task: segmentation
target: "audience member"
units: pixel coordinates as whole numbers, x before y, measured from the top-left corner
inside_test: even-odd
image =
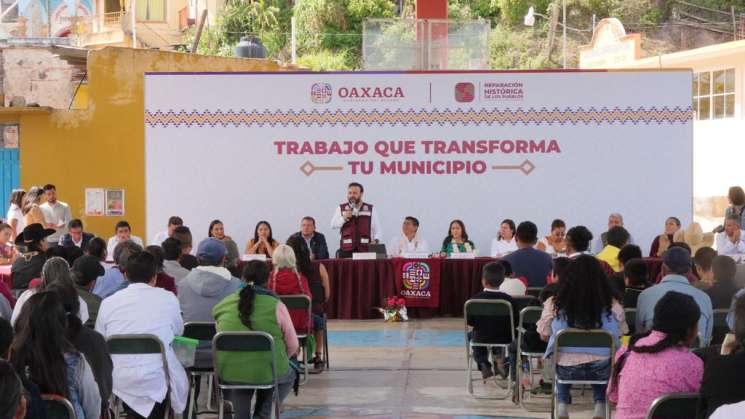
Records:
[[[302,237],[310,251],[311,260],[324,259],[329,259],[329,253],[325,237],[322,233],[316,231],[316,223],[314,218],[306,215],[301,221],[300,231],[293,234],[290,238],[295,237]],[[418,219],[415,226],[418,231]]]
[[[495,322],[493,318],[475,315],[467,317],[467,324],[473,328],[468,335],[470,341],[481,343],[508,343],[512,341],[511,327],[509,320],[502,318],[500,322]],[[481,299],[508,301],[513,309],[513,322],[517,322],[518,314],[515,302],[511,296],[499,290],[505,278],[505,270],[503,265],[497,262],[490,262],[482,270],[482,291],[472,296],[470,300]],[[487,347],[473,347],[473,357],[484,379],[496,375],[490,362]],[[504,377],[505,376],[503,360],[501,358],[495,366],[496,373]]]
[[[732,214],[725,217],[724,231],[717,234],[715,240],[718,254],[729,256],[739,262],[745,254],[745,231],[742,230],[740,224],[740,215]]]
[[[104,275],[105,271],[98,258],[90,255],[84,255],[76,260],[72,267],[71,271],[77,292],[80,297],[85,303],[87,307],[89,318],[84,325],[88,327],[94,327],[102,299],[101,297],[92,293],[91,291],[95,285],[96,279]]]
[[[557,333],[567,328],[592,329],[604,329],[611,333],[616,340],[616,348],[619,343],[619,336],[629,333],[622,306],[613,296],[612,290],[605,274],[598,260],[588,255],[581,255],[572,260],[563,275],[557,295],[546,300],[537,328],[543,340],[549,342],[544,358],[552,358],[556,364],[556,370],[559,378],[581,380],[601,380],[608,379],[610,374],[610,351],[602,349],[566,348],[557,354],[553,354],[554,340]],[[557,384],[557,410],[559,418],[569,418],[568,407],[571,403],[570,384]],[[594,417],[605,417],[606,385],[592,384],[594,403]]]
[[[13,230],[11,240],[15,240],[15,237],[22,232],[25,227],[25,219],[22,211],[24,199],[26,192],[22,189],[14,189],[11,193],[9,207],[6,218],[7,223],[11,226]]]
[[[649,274],[646,263],[640,258],[635,258],[626,262],[624,266],[624,284],[623,299],[622,303],[625,308],[636,308],[639,296],[644,290],[652,286],[652,283],[648,280]]]
[[[225,267],[232,271],[231,273],[238,270],[240,259],[240,254],[236,242],[229,236],[225,235],[224,224],[219,220],[214,220],[209,224],[208,237],[213,237],[221,241],[226,246],[226,256]],[[234,273],[234,275],[240,275]]]
[[[565,257],[559,257],[553,260],[552,279],[546,286],[542,288],[538,297],[541,304],[544,304],[547,299],[556,295],[560,286],[562,276],[572,259]]]
[[[611,213],[608,218],[608,231],[601,233],[600,237],[597,238],[593,244],[593,249],[592,249],[595,254],[599,253],[608,245],[607,236],[608,232],[614,227],[624,227],[624,221],[623,216],[619,213]],[[633,237],[629,233],[628,244],[635,244]]]
[[[30,381],[39,386],[42,393],[59,395],[66,398],[71,402],[77,418],[86,419],[98,419],[101,414],[102,401],[99,389],[88,361],[65,337],[67,316],[60,297],[55,292],[40,292],[30,297],[19,318],[16,327],[16,332],[11,349],[10,360],[17,374],[27,376]]]
[[[31,280],[40,277],[42,267],[47,259],[48,241],[45,239],[55,231],[44,228],[41,224],[35,223],[26,226],[21,234],[17,235],[15,240],[15,244],[24,248],[12,265],[11,269],[11,273],[14,289],[27,289]]]
[[[152,334],[158,337],[165,347],[170,383],[166,382],[163,365],[160,357],[138,356],[118,356],[113,358],[113,393],[122,400],[127,414],[136,418],[160,419],[167,415],[165,397],[170,396],[170,404],[174,411],[183,412],[186,405],[189,384],[186,374],[169,343],[184,332],[178,299],[172,293],[154,286],[157,278],[155,257],[148,252],[138,251],[132,253],[127,259],[125,271],[129,286],[106,299],[102,302],[94,329],[106,338],[120,334]]]
[[[735,282],[736,268],[735,262],[729,257],[720,255],[715,257],[712,263],[713,281],[713,285],[705,291],[711,299],[713,309],[726,309],[730,308],[734,296],[738,292],[739,288]]]
[[[697,336],[700,310],[693,298],[686,294],[670,291],[661,298],[654,308],[654,318],[652,330],[643,334],[633,336],[628,348],[621,348],[616,354],[616,365],[608,394],[609,401],[616,403],[615,419],[643,419],[647,417],[647,411],[655,399],[668,393],[687,392],[698,392],[703,374],[704,368],[702,360],[688,349]]]
[[[501,258],[517,250],[517,246],[515,238],[515,233],[516,227],[514,221],[510,219],[505,219],[500,224],[500,229],[496,238],[492,239],[490,256],[496,258]]]
[[[693,260],[694,263],[695,273],[698,279],[695,284],[699,289],[707,289],[713,285],[714,281],[714,274],[712,268],[713,262],[718,253],[710,247],[701,247],[695,252]]]
[[[731,215],[739,217],[739,225],[741,226],[745,225],[745,191],[739,186],[734,186],[729,188],[728,193],[728,199],[730,206],[725,211],[725,222],[727,217]],[[714,233],[720,233],[724,231],[724,226],[721,225],[714,229]]]
[[[152,254],[155,257],[157,277],[155,287],[161,288],[171,292],[177,295],[177,289],[175,279],[171,276],[164,272],[164,252],[160,246],[148,246],[145,250]]]
[[[527,289],[526,283],[519,279],[513,277],[514,273],[512,269],[511,265],[508,261],[501,259],[496,262],[499,263],[503,266],[505,279],[499,287],[499,291],[507,294],[511,296],[522,296],[526,295]]]
[[[0,359],[5,360],[9,359],[9,352],[13,337],[14,334],[12,325],[10,324],[9,320],[0,317]]]
[[[126,221],[123,220],[118,222],[115,227],[115,235],[109,238],[107,245],[107,254],[109,257],[113,257],[115,248],[120,242],[129,241],[133,242],[142,248],[144,246],[142,239],[137,236],[131,234],[131,229],[130,224]]]
[[[528,220],[519,224],[516,230],[516,238],[518,250],[502,258],[511,264],[515,278],[525,278],[528,287],[542,287],[546,285],[552,270],[552,259],[550,255],[534,248],[537,238],[537,226]]]
[[[57,294],[62,302],[67,317],[65,337],[79,351],[84,355],[90,366],[99,390],[102,403],[102,409],[106,410],[111,395],[112,387],[112,376],[113,364],[104,338],[99,333],[88,327],[84,327],[79,317],[80,301],[78,294],[72,284],[64,281],[57,281],[47,286],[45,291]]]
[[[4,360],[0,360],[0,418],[7,419],[22,419],[26,417],[27,411],[27,401],[24,395],[24,389],[21,381],[19,377],[16,373],[11,364]]]
[[[702,338],[702,346],[707,345],[711,338],[713,327],[713,313],[711,300],[707,294],[691,285],[685,274],[690,271],[691,263],[691,256],[687,250],[674,246],[666,251],[663,258],[663,278],[660,283],[645,290],[638,296],[636,319],[636,332],[642,332],[650,330],[653,324],[654,307],[661,298],[669,291],[675,291],[692,296],[698,305],[701,312],[698,325],[699,333]]]
[[[226,255],[226,249],[223,243],[215,238],[207,238],[199,243],[197,253],[200,264],[178,283],[178,297],[184,322],[208,322],[213,321],[212,312],[213,307],[227,296],[240,288],[240,281],[232,276],[230,272],[224,266]]]
[[[618,258],[620,251],[625,245],[629,243],[629,234],[626,229],[620,226],[614,226],[607,231],[605,242],[607,243],[603,249],[595,256],[600,260],[606,262],[611,267],[614,272],[621,272],[621,264]]]
[[[163,266],[163,271],[175,279],[176,285],[185,277],[189,274],[190,270],[186,269],[178,262],[181,257],[181,243],[176,239],[171,237],[165,240],[162,245],[164,259]]]
[[[276,240],[273,239],[272,230],[270,224],[266,221],[260,221],[256,224],[253,238],[246,243],[245,254],[264,254],[267,258],[271,258],[275,250],[279,244]]]
[[[48,237],[50,246],[57,246],[62,236],[67,233],[67,226],[72,220],[71,210],[68,204],[57,199],[56,185],[46,184],[43,189],[46,200],[40,207],[44,215],[46,222],[55,230],[54,234]]]
[[[58,245],[66,248],[75,247],[85,250],[90,242],[95,236],[92,234],[84,231],[83,224],[80,219],[73,219],[68,224],[68,232],[59,236]]]
[[[330,297],[330,285],[327,271],[323,263],[315,265],[311,262],[309,250],[301,238],[296,236],[289,239],[287,245],[291,247],[296,257],[297,271],[307,278],[312,300],[312,317],[313,327],[316,345],[315,350],[315,354],[312,362],[316,371],[321,372],[325,366],[323,359],[324,341],[323,336],[323,332],[326,327],[324,317],[324,305]]]
[[[153,238],[150,243],[151,246],[154,245],[158,246],[164,241],[168,238],[172,237],[176,228],[183,225],[183,221],[181,217],[175,216],[171,216],[168,220],[167,229],[156,234]]]
[[[91,239],[86,248],[84,253],[91,256],[95,257],[99,261],[102,266],[106,266],[107,252],[107,244],[101,237],[95,237]]]
[[[278,245],[274,252],[272,260],[274,269],[269,280],[269,289],[279,295],[293,295],[304,294],[312,299],[312,295],[309,287],[308,280],[302,273],[298,271],[296,257],[294,252],[290,246],[284,245]],[[297,334],[305,334],[310,332],[311,328],[311,321],[308,317],[307,311],[302,309],[290,309],[290,315]]]
[[[566,254],[566,246],[565,237],[566,225],[564,221],[560,219],[554,219],[551,224],[551,234],[539,240],[536,246],[537,249],[544,251],[553,257],[555,257],[561,254]]]
[[[475,244],[469,240],[465,225],[460,219],[452,220],[449,226],[448,234],[443,241],[441,251],[441,256],[449,256],[454,253],[474,253],[475,249]]]
[[[617,258],[619,262],[620,270],[611,274],[609,278],[614,291],[620,295],[624,293],[627,286],[625,279],[625,264],[632,259],[642,259],[642,252],[639,246],[626,244],[619,252]]]
[[[674,240],[674,235],[681,227],[681,221],[676,217],[668,217],[665,222],[664,232],[656,237],[653,241],[650,248],[649,257],[661,257]]]
[[[588,250],[593,237],[592,233],[584,226],[574,226],[568,230],[565,237],[566,247],[566,255],[571,259],[583,254],[591,254]]]
[[[113,254],[115,265],[105,269],[104,275],[98,278],[93,288],[92,293],[104,299],[127,287],[129,284],[125,277],[125,272],[128,261],[131,256],[144,250],[140,245],[130,240],[126,240],[117,244],[113,250]]]
[[[421,253],[430,254],[430,249],[428,242],[418,234],[419,226],[419,219],[408,215],[403,221],[402,234],[393,238],[389,244],[388,253],[393,257],[399,257],[409,253]],[[309,242],[303,237],[306,242]]]
[[[21,391],[25,391],[23,399],[25,403],[25,413],[18,416],[7,416],[7,418],[20,419],[47,419],[46,410],[38,386],[30,382],[23,376],[17,376],[20,380],[22,387]],[[0,363],[4,363],[5,368],[10,368],[15,375],[15,371],[12,366],[8,361],[10,357],[10,350],[13,339],[13,329],[8,320],[4,319],[0,319]],[[10,394],[0,383],[0,400],[5,396],[9,396]],[[4,409],[3,402],[0,401],[0,413]]]
[[[702,419],[707,418],[720,406],[745,401],[745,375],[741,372],[745,371],[745,298],[738,298],[734,304],[734,340],[724,344],[721,350],[722,355],[707,358],[704,368],[703,378],[701,382],[700,397],[698,407],[698,418]],[[730,416],[730,418],[740,417],[742,416]]]
[[[286,306],[267,288],[269,269],[265,262],[251,261],[246,264],[242,277],[246,286],[238,293],[232,293],[214,307],[213,314],[218,332],[245,331],[258,331],[268,333],[272,336],[274,343],[274,353],[278,386],[278,402],[282,404],[292,388],[296,375],[294,370],[290,365],[290,358],[296,356],[299,346],[297,335]],[[228,382],[241,383],[271,382],[272,376],[272,369],[265,355],[254,352],[226,352],[219,357],[216,368],[221,377]],[[250,418],[253,390],[224,390],[224,397],[232,403],[236,418]],[[273,389],[257,390],[254,418],[268,418],[272,417]]]
[[[40,207],[40,206],[44,193],[42,187],[34,186],[29,189],[28,193],[25,194],[22,208],[22,212],[24,216],[24,222],[25,226],[37,223],[47,228],[53,229],[53,224],[47,222],[44,214]]]
[[[0,319],[9,320],[12,318],[13,308],[13,303],[16,302],[11,300],[12,297],[8,295],[4,292],[0,293]],[[2,284],[3,287],[8,288]],[[2,291],[6,291],[4,288]]]
[[[9,225],[4,223],[0,223],[0,266],[5,265],[12,265],[15,261],[18,255],[14,247],[12,246],[10,241],[13,234],[13,228]]]
[[[200,265],[195,256],[191,254],[193,249],[193,239],[190,230],[187,226],[180,226],[175,228],[173,235],[173,238],[177,239],[181,246],[181,254],[179,258],[179,262],[181,266],[190,271]]]

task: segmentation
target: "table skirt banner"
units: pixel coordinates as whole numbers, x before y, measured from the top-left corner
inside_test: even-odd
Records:
[[[415,307],[438,308],[440,299],[440,289],[441,259],[406,259],[399,258],[394,259],[398,296],[405,299],[407,308]]]

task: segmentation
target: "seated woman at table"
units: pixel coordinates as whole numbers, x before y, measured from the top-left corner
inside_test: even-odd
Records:
[[[564,221],[560,219],[554,219],[551,225],[551,233],[550,235],[540,239],[536,245],[536,248],[545,252],[554,257],[560,254],[566,254],[566,244],[565,237],[566,225]]]
[[[223,242],[226,248],[227,253],[226,254],[225,267],[232,271],[237,269],[240,259],[239,251],[236,243],[232,239],[231,237],[226,235],[224,229],[224,225],[221,221],[216,219],[210,223],[208,231],[208,237],[213,237]]]
[[[649,257],[662,257],[662,255],[674,241],[674,235],[681,228],[681,223],[679,219],[675,217],[668,217],[665,223],[664,232],[656,237],[653,241],[650,248]]]
[[[441,253],[441,256],[449,256],[454,253],[473,253],[475,250],[475,246],[472,241],[469,240],[465,225],[461,220],[456,219],[450,223],[448,236],[443,241]]]
[[[563,379],[592,380],[604,380],[609,378],[610,368],[610,352],[602,350],[575,348],[566,348],[557,354],[553,353],[555,336],[561,331],[567,328],[592,329],[604,329],[612,334],[618,348],[619,336],[629,333],[622,306],[614,297],[608,280],[598,260],[588,255],[579,255],[571,261],[562,275],[557,295],[549,298],[545,301],[541,317],[537,324],[537,329],[543,340],[549,342],[544,358],[552,358],[556,364],[558,376]],[[558,418],[568,418],[568,406],[571,402],[571,384],[557,384]],[[593,417],[605,417],[606,385],[592,385],[595,404]]]
[[[12,227],[9,225],[4,223],[0,223],[0,266],[5,265],[11,265],[15,260],[17,256],[17,252],[13,246],[11,246],[10,241],[13,231]]]
[[[323,331],[325,327],[324,320],[324,305],[330,297],[330,288],[328,272],[322,263],[312,264],[310,257],[310,252],[303,238],[299,236],[292,236],[287,240],[287,245],[291,247],[296,257],[296,263],[298,272],[307,278],[312,299],[312,318],[314,334],[316,343],[315,354],[312,360],[315,370],[321,372],[325,366],[323,358]]]
[[[267,221],[259,221],[256,225],[253,238],[248,241],[245,250],[245,254],[253,255],[254,254],[263,254],[267,256],[267,258],[271,258],[275,250],[279,244],[272,236],[272,229],[270,225]]]
[[[278,295],[294,295],[303,294],[308,296],[312,300],[312,296],[307,278],[298,269],[297,261],[294,250],[289,246],[281,244],[276,247],[272,256],[272,261],[274,268],[269,281],[268,288]],[[290,315],[297,334],[308,334],[312,329],[311,319],[308,318],[307,310],[299,309],[290,309]]]
[[[514,221],[510,219],[505,219],[500,224],[500,229],[496,238],[492,239],[490,256],[496,258],[500,258],[509,254],[517,250],[517,245],[514,237],[516,228]]]

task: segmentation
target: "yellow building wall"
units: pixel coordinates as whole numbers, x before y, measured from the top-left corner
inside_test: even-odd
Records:
[[[47,114],[21,114],[16,117],[20,123],[20,141],[21,187],[28,189],[31,185],[56,184],[59,198],[71,206],[73,217],[82,219],[86,230],[102,237],[111,237],[117,220],[126,219],[132,226],[134,234],[145,238],[144,117],[144,101],[143,88],[145,72],[227,72],[250,71],[284,71],[288,69],[268,60],[250,60],[114,47],[89,52],[88,63],[87,110],[55,110]],[[121,188],[125,190],[125,217],[92,216],[87,218],[84,214],[85,188]],[[200,199],[189,195],[185,190],[184,199]],[[178,213],[178,202],[174,202],[174,215]]]

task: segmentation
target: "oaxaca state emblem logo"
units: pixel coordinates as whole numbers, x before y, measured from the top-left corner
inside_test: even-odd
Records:
[[[406,297],[421,298],[427,298],[431,297],[430,290],[430,267],[428,263],[424,262],[406,262],[402,268],[402,278],[403,288],[400,294]]]

